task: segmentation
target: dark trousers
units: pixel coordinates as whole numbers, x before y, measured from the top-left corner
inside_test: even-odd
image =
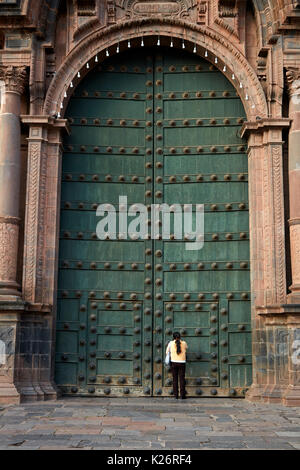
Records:
[[[179,376],[180,388],[180,394],[181,398],[185,397],[185,373],[186,365],[185,363],[181,363],[171,362],[172,373],[173,377],[173,390],[174,396],[178,398],[178,378]]]

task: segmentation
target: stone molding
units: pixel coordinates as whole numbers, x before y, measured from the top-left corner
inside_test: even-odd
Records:
[[[16,67],[18,66],[6,66],[0,65],[0,78],[5,84],[5,90],[9,92],[14,92],[23,95],[27,81],[27,76],[26,67],[24,66]]]
[[[257,305],[256,310],[259,315],[265,316],[274,317],[274,319],[278,318],[282,316],[288,316],[297,317],[298,319],[299,324],[300,322],[300,304],[285,304],[277,305],[279,304],[275,305],[272,305],[258,306]]]
[[[2,217],[0,215],[0,224],[5,224],[18,225],[19,227],[21,219],[17,217],[8,217],[10,216]]]
[[[289,129],[291,121],[289,118],[265,118],[254,121],[244,123],[241,131],[242,137],[249,137],[250,134],[256,132],[261,133],[267,130],[274,129],[285,129],[283,128]]]
[[[289,219],[289,225],[291,226],[296,225],[300,225],[300,218],[292,218],[294,219]]]

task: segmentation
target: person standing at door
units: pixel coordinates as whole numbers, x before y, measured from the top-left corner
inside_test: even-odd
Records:
[[[185,382],[186,358],[186,352],[188,348],[186,341],[181,340],[181,336],[179,332],[173,332],[173,341],[170,342],[167,347],[166,354],[170,353],[171,363],[171,367],[173,378],[173,389],[174,397],[178,400],[178,377],[180,384],[180,395],[181,399],[186,399]]]

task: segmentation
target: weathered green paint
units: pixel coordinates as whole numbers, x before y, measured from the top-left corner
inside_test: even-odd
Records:
[[[251,348],[247,160],[245,145],[238,134],[245,115],[242,104],[233,87],[218,70],[202,59],[185,53],[150,50],[130,53],[109,60],[91,72],[77,88],[67,110],[72,132],[65,142],[63,166],[56,363],[56,381],[65,393],[104,395],[143,394],[166,395],[171,391],[170,375],[163,365],[165,347],[175,329],[181,331],[188,343],[187,388],[189,395],[228,395],[233,388],[238,397],[251,383]],[[184,241],[172,240],[138,241],[114,240],[100,241],[95,238],[97,220],[95,207],[101,203],[118,204],[119,195],[127,195],[129,203],[205,204],[205,245],[201,251],[186,251]]]

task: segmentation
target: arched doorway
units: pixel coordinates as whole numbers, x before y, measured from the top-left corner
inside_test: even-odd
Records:
[[[70,100],[66,115],[70,122],[72,131],[64,143],[57,326],[56,381],[64,393],[83,395],[169,395],[171,391],[171,378],[163,363],[165,347],[175,329],[181,331],[189,346],[187,373],[187,391],[190,396],[242,396],[251,383],[251,337],[248,194],[246,145],[238,134],[246,116],[241,101],[232,85],[214,66],[194,55],[169,49],[140,49],[110,58],[85,77]],[[185,240],[99,240],[95,234],[97,222],[96,211],[99,204],[119,204],[119,195],[128,197],[128,204],[205,204],[205,244],[201,251],[186,251]]]

